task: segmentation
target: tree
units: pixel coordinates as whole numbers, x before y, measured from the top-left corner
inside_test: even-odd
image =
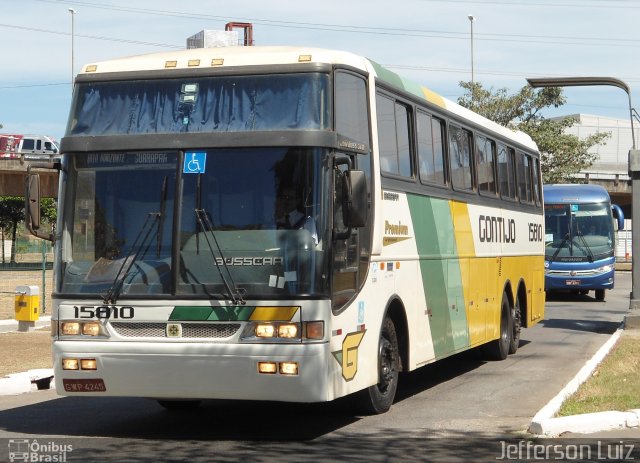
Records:
[[[25,216],[25,201],[24,197],[10,196],[0,197],[0,223],[3,228],[3,231],[11,236],[12,243],[10,260],[11,264],[16,262],[16,243],[17,227],[18,223],[24,220]]]
[[[2,257],[3,264],[5,262],[4,247],[4,233],[9,234],[12,241],[10,260],[11,264],[16,262],[16,245],[18,224],[25,220],[25,198],[21,196],[2,196],[0,199],[0,228],[2,231],[3,244]],[[44,198],[41,202],[42,221],[51,224],[55,223],[57,213],[54,199],[49,198]]]
[[[528,86],[523,87],[517,94],[509,95],[505,87],[497,90],[485,89],[480,83],[460,82],[460,86],[467,92],[458,99],[458,103],[504,126],[527,133],[537,144],[541,154],[541,168],[544,183],[571,183],[576,181],[575,174],[590,167],[597,158],[597,154],[589,152],[590,148],[603,144],[606,139],[612,135],[608,132],[599,132],[582,139],[565,131],[575,124],[576,120],[572,118],[557,120],[545,119],[541,114],[543,109],[551,107],[557,108],[563,105],[566,101],[561,88],[544,88],[536,90]]]

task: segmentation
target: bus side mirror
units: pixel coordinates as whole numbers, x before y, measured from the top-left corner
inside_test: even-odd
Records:
[[[40,176],[37,174],[29,174],[26,179],[26,192],[25,196],[26,200],[25,211],[27,229],[33,234],[37,236],[36,232],[40,227],[40,203],[41,199],[40,194]]]
[[[343,216],[344,224],[350,228],[358,228],[366,225],[368,214],[368,195],[365,175],[363,171],[355,170],[348,170],[343,177],[343,190],[346,194],[344,195],[343,212]]]
[[[25,222],[27,230],[36,237],[48,240],[53,242],[55,238],[53,233],[40,232],[41,220],[40,208],[41,204],[41,197],[40,176],[36,173],[31,173],[31,168],[36,167],[56,170],[60,170],[60,162],[52,163],[37,163],[29,164],[27,171],[27,176],[25,182]]]
[[[622,210],[618,205],[612,204],[611,208],[612,208],[613,217],[616,219],[617,229],[619,231],[624,230],[624,214]]]

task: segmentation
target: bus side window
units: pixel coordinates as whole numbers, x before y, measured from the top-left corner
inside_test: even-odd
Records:
[[[502,144],[498,144],[498,175],[501,197],[516,200],[515,172],[514,163],[514,153],[512,149]]]
[[[533,161],[533,184],[534,200],[536,205],[541,205],[542,201],[540,186],[541,182],[540,175],[539,160],[534,158]]]
[[[533,203],[532,173],[532,164],[530,156],[518,151],[517,154],[517,177],[520,200],[524,203]]]
[[[381,171],[394,175],[406,177],[411,177],[412,173],[411,166],[411,148],[409,127],[410,117],[409,109],[404,105],[384,96],[378,94],[376,99],[377,105],[377,116]]]
[[[434,183],[440,185],[445,185],[444,164],[443,129],[443,122],[425,113],[417,111],[417,120],[418,160],[420,180],[424,183]]]
[[[495,142],[482,135],[478,134],[476,136],[477,168],[478,188],[482,195],[491,196],[495,196],[497,191],[495,177],[495,163],[496,151]]]
[[[473,190],[471,164],[471,133],[468,131],[457,126],[449,124],[449,151],[451,171],[451,178],[454,189],[461,190]]]
[[[345,72],[337,72],[335,76],[335,123],[338,133],[351,139],[369,145],[370,141],[368,112],[367,103],[367,87],[365,79],[360,76]]]

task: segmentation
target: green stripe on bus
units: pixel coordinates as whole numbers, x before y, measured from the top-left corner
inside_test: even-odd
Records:
[[[468,327],[461,275],[451,214],[448,201],[409,194],[407,197],[415,233],[417,250],[420,257],[420,267],[427,306],[431,312],[430,327],[433,345],[436,358],[444,356],[469,346]]]
[[[377,76],[380,80],[428,101],[443,108],[446,108],[444,98],[431,90],[401,76],[393,72],[370,60],[369,59],[375,70]]]
[[[255,307],[241,306],[217,307],[203,306],[176,306],[169,317],[169,321],[245,321],[249,319]]]

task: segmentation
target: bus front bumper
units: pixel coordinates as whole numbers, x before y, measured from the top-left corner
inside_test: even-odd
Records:
[[[613,289],[614,285],[614,272],[610,271],[605,273],[599,273],[577,272],[574,275],[567,271],[546,272],[545,279],[545,290],[550,291],[565,290],[582,290]]]
[[[328,343],[306,344],[236,344],[104,342],[90,341],[54,341],[53,351],[55,386],[59,394],[73,396],[112,396],[145,397],[157,399],[228,399],[297,402],[320,402],[333,399],[328,386]],[[95,370],[66,370],[62,368],[63,359],[89,360],[88,365],[95,359]],[[259,373],[258,362],[268,362],[276,367],[274,372]],[[297,364],[297,374],[287,374],[280,369],[282,364]]]

